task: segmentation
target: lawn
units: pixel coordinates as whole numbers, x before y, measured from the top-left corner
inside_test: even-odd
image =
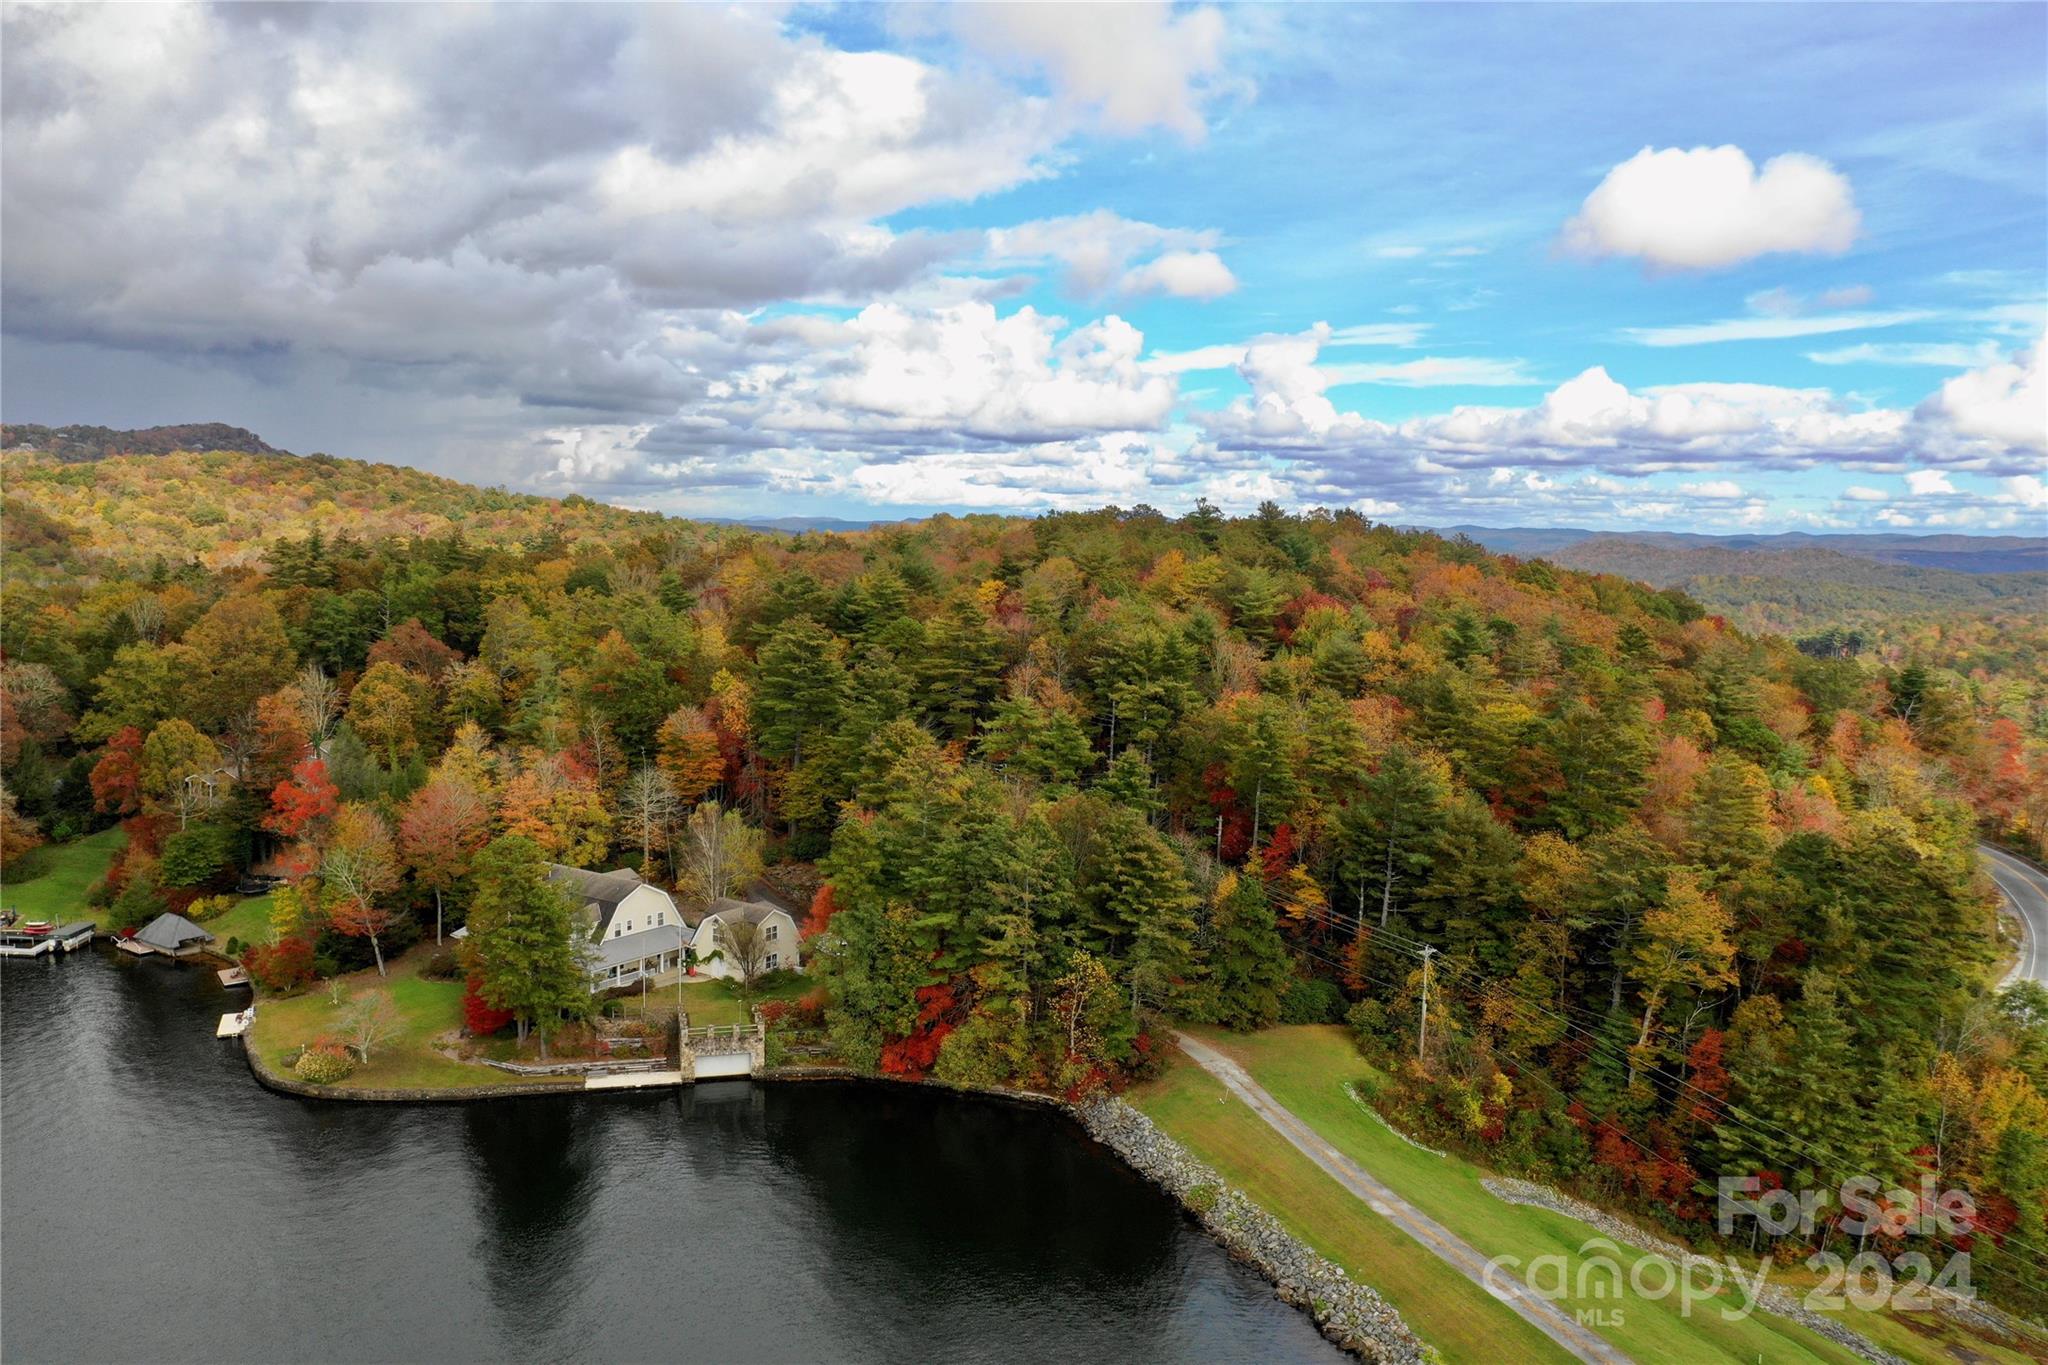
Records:
[[[213,950],[225,956],[230,939],[239,939],[244,947],[259,944],[268,944],[271,940],[270,914],[273,902],[273,894],[265,894],[241,900],[226,912],[200,922],[203,927],[214,935]]]
[[[462,982],[426,980],[419,974],[432,953],[432,946],[423,943],[389,965],[389,980],[380,981],[374,969],[341,977],[340,1005],[333,1004],[325,982],[294,998],[263,997],[248,1042],[280,1070],[297,1049],[318,1036],[336,1032],[339,1018],[352,994],[366,989],[389,988],[402,1020],[401,1030],[343,1083],[350,1086],[402,1088],[453,1087],[510,1083],[518,1079],[493,1068],[450,1060],[433,1049],[432,1039],[462,1028]]]
[[[1361,1110],[1346,1090],[1347,1083],[1372,1073],[1341,1028],[1303,1025],[1242,1036],[1201,1031],[1250,1071],[1260,1084],[1331,1143],[1485,1255],[1518,1255],[1524,1264],[1539,1256],[1562,1255],[1575,1283],[1581,1262],[1578,1249],[1595,1234],[1585,1225],[1551,1212],[1501,1202],[1479,1184],[1484,1171],[1454,1156],[1438,1157],[1405,1143]],[[1715,1304],[1696,1303],[1688,1317],[1681,1314],[1681,1300],[1628,1296],[1620,1301],[1621,1321],[1602,1320],[1596,1328],[1619,1349],[1641,1361],[1680,1362],[1746,1361],[1796,1362],[1856,1360],[1849,1352],[1788,1321],[1759,1312],[1733,1322],[1723,1319],[1718,1302],[1740,1303],[1732,1289]],[[1621,1246],[1614,1259],[1627,1274],[1645,1254]],[[1386,1276],[1369,1268],[1364,1277],[1375,1284]],[[1610,1299],[1580,1306],[1600,1308],[1617,1302]],[[1410,1243],[1408,1256],[1425,1255]],[[1652,1270],[1644,1278],[1662,1281]]]
[[[1571,1357],[1530,1325],[1372,1211],[1277,1134],[1210,1075],[1175,1052],[1166,1075],[1127,1096],[1148,1116],[1319,1252],[1379,1292],[1398,1308],[1413,1330],[1451,1360],[1569,1361]]]
[[[89,920],[98,925],[105,911],[86,904],[86,893],[102,878],[126,838],[118,826],[80,839],[36,850],[31,866],[39,865],[44,869],[31,880],[0,884],[0,907],[18,912],[24,919],[44,919],[60,924]]]
[[[726,980],[708,977],[686,979],[681,988],[681,1002],[692,1028],[752,1023],[751,1014],[742,1004],[735,988]],[[774,1000],[795,1000],[811,990],[814,984],[798,973],[778,972],[763,978],[754,991],[754,1005]],[[678,998],[677,986],[650,986],[645,997],[645,1009],[651,1016],[666,1018],[674,1012]],[[642,998],[638,993],[621,996],[617,1002],[627,1015],[642,1011]]]

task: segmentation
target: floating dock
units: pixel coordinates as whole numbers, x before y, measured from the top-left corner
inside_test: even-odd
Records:
[[[245,1034],[253,1022],[256,1008],[252,1005],[243,1011],[222,1015],[217,1026],[216,1038],[240,1037]]]
[[[0,957],[30,957],[73,951],[90,943],[95,933],[95,926],[89,922],[76,922],[57,927],[34,921],[25,924],[17,924],[0,930]]]
[[[216,972],[222,987],[251,987],[251,982],[246,970],[238,965]]]

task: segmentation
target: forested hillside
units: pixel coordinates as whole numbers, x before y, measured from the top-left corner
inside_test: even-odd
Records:
[[[9,582],[49,579],[195,563],[209,570],[261,564],[268,546],[279,539],[346,535],[361,539],[459,535],[482,545],[511,545],[554,537],[569,545],[656,525],[660,518],[574,497],[560,501],[468,485],[407,467],[315,456],[221,452],[109,457],[86,463],[64,463],[45,453],[11,451],[0,458],[9,518],[4,565]]]
[[[76,425],[54,428],[42,425],[15,423],[0,427],[0,449],[42,451],[68,462],[96,460],[116,455],[166,454],[185,451],[227,451],[253,454],[282,453],[249,430],[215,422],[121,430],[89,425]]]
[[[9,456],[7,522],[34,529],[4,585],[6,852],[122,819],[129,847],[102,896],[125,923],[224,887],[255,858],[277,857],[300,878],[251,968],[283,987],[388,954],[474,902],[500,916],[534,856],[716,890],[705,847],[818,863],[824,879],[805,932],[833,1053],[858,1068],[1077,1093],[1145,1071],[1169,1017],[1234,1026],[1341,1019],[1403,1078],[1379,1104],[1437,1139],[1707,1233],[1715,1175],[1832,1188],[1853,1172],[1972,1190],[1979,1288],[2032,1303],[2048,1241],[2048,995],[1990,992],[1994,912],[1971,849],[1980,829],[2040,848],[2048,823],[2048,744],[1962,676],[1741,634],[1681,593],[1510,558],[1344,513],[1133,512],[950,518],[853,534],[775,536],[488,492],[384,466],[215,453],[69,467]],[[541,1029],[587,1005],[580,978],[555,995],[483,994]],[[1423,946],[1436,949],[1426,1053],[1417,1058]]]

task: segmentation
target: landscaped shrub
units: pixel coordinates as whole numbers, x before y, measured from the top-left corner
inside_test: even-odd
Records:
[[[454,980],[460,972],[459,959],[453,949],[444,945],[435,949],[422,970],[422,975],[428,979],[439,980]]]
[[[301,1079],[316,1084],[334,1084],[348,1077],[356,1067],[353,1059],[341,1045],[324,1041],[308,1047],[294,1065],[294,1072]]]
[[[1340,1022],[1345,1018],[1346,1003],[1340,989],[1331,981],[1320,979],[1295,979],[1281,1001],[1281,1022],[1289,1024],[1324,1024]]]

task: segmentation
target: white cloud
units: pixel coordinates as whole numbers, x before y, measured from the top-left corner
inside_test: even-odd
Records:
[[[2048,511],[2048,483],[2036,475],[2019,475],[2003,479],[2003,485],[2006,490],[2004,497],[2029,510]]]
[[[1963,369],[1995,363],[2001,354],[1995,343],[1981,343],[1975,346],[1945,343],[1862,343],[1832,350],[1806,353],[1806,359],[1815,363],[1830,365],[1868,364],[1900,366],[1922,366]]]
[[[1178,11],[1168,4],[1154,2],[1095,7],[1083,13],[1058,5],[1006,3],[951,6],[947,12],[960,36],[1008,66],[1043,70],[1058,93],[1069,102],[1097,111],[1102,123],[1115,132],[1136,133],[1155,126],[1170,129],[1190,141],[1201,141],[1207,129],[1200,108],[1221,68],[1226,26],[1222,15],[1210,6]]]
[[[1904,310],[1894,311],[1801,316],[1769,314],[1704,323],[1623,329],[1623,335],[1640,344],[1663,347],[1742,341],[1781,339],[1887,327],[1926,320],[1933,315],[1922,311]]]
[[[1842,490],[1841,496],[1844,500],[1860,502],[1885,502],[1890,500],[1891,495],[1883,490],[1863,485],[1850,485]]]
[[[1416,245],[1389,244],[1375,248],[1373,254],[1380,259],[1413,259],[1425,254],[1426,248]]]
[[[1714,481],[1680,484],[1680,491],[1699,498],[1717,500],[1727,500],[1740,499],[1745,496],[1745,491],[1741,486],[1730,480]]]
[[[1936,470],[1917,470],[1906,473],[1905,480],[1910,494],[1915,497],[1952,495],[1957,492],[1946,473]]]
[[[2048,334],[2009,361],[1998,361],[1946,381],[1938,392],[1920,407],[1920,417],[1964,437],[1980,439],[2015,450],[2048,453],[2048,384],[2043,381],[2043,357],[2048,348]]]
[[[1398,363],[1348,363],[1323,366],[1323,371],[1330,385],[1375,384],[1403,387],[1527,387],[1542,382],[1526,370],[1526,362],[1519,359],[1495,359],[1480,357],[1425,357]]]
[[[1232,293],[1238,286],[1237,280],[1218,255],[1211,251],[1168,251],[1149,263],[1129,270],[1121,279],[1120,288],[1127,294],[1165,294],[1175,297],[1211,300]]]
[[[1221,236],[1215,230],[1174,228],[1126,218],[1104,209],[1091,213],[1031,221],[987,233],[987,264],[993,267],[1029,266],[1056,260],[1066,269],[1063,282],[1068,291],[1085,296],[1101,295],[1114,289],[1127,293],[1167,293],[1187,297],[1213,298],[1235,290],[1237,281],[1213,250]]]
[[[1412,347],[1418,345],[1431,326],[1423,323],[1396,323],[1392,324],[1357,324],[1331,329],[1324,340],[1324,348],[1389,346],[1394,347]]]
[[[1861,223],[1848,180],[1823,160],[1803,153],[1788,153],[1768,159],[1759,172],[1741,148],[1730,146],[1656,150],[1646,147],[1608,173],[1563,230],[1563,245],[1572,252],[1592,256],[1636,256],[1660,267],[1707,270],[1737,264],[1766,254],[1783,252],[1841,254],[1852,245]]]

